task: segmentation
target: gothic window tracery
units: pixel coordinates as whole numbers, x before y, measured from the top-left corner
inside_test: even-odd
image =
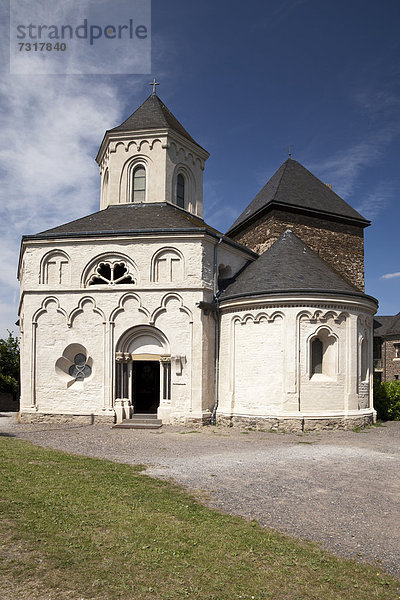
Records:
[[[81,343],[72,343],[64,349],[63,353],[55,363],[55,370],[57,374],[65,382],[67,389],[77,382],[83,382],[92,375],[93,359],[89,356],[86,348]]]
[[[79,353],[74,356],[74,364],[70,366],[69,371],[69,375],[75,379],[75,381],[82,381],[86,378],[90,376],[92,371],[91,367],[86,363],[86,357],[83,353]]]
[[[128,264],[122,261],[115,262],[107,261],[103,261],[98,264],[89,280],[88,285],[110,285],[108,286],[127,284],[135,284],[135,280],[129,268]]]

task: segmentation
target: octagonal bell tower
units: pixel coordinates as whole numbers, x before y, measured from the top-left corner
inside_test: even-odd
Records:
[[[101,182],[100,210],[112,205],[117,205],[133,203],[157,203],[164,202],[171,203],[201,218],[203,217],[203,170],[209,153],[196,142],[178,121],[156,94],[154,83],[153,92],[141,106],[127,119],[120,125],[106,132],[96,158],[100,168]]]

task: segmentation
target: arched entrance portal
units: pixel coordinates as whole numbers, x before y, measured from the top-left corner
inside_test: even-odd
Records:
[[[116,348],[116,384],[115,397],[117,405],[123,403],[126,413],[156,414],[160,404],[170,404],[171,388],[171,361],[169,344],[167,338],[161,331],[154,327],[145,325],[134,327],[125,332],[118,341]]]

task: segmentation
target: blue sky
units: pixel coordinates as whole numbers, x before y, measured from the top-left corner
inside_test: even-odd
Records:
[[[41,231],[99,209],[99,174],[94,158],[105,131],[120,123],[141,104],[150,92],[149,81],[155,76],[160,83],[158,94],[196,140],[211,153],[204,174],[205,221],[224,232],[286,158],[288,144],[293,145],[292,155],[372,222],[365,234],[366,264],[366,291],[380,300],[379,314],[394,314],[400,310],[399,194],[400,118],[400,2],[396,0],[249,0],[245,3],[234,0],[152,0],[152,72],[144,75],[9,75],[6,8],[2,12],[0,103],[0,128],[3,138],[0,150],[1,202],[0,207],[0,248],[4,263],[0,275],[0,336],[5,335],[7,327],[16,331],[18,296],[16,273],[20,236]]]

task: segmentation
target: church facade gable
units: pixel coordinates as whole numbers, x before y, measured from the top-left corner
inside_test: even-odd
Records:
[[[129,416],[135,408],[134,378],[139,362],[158,362],[157,410],[164,422],[182,423],[190,419],[201,422],[209,420],[214,397],[213,386],[214,319],[211,314],[207,316],[197,307],[202,302],[211,302],[213,297],[213,264],[216,239],[202,235],[192,238],[172,235],[163,239],[153,235],[137,238],[82,241],[59,240],[55,251],[48,250],[48,242],[35,243],[25,256],[24,287],[21,309],[24,324],[23,337],[23,362],[21,410],[24,419],[44,418],[66,418],[72,414],[84,419],[93,414],[97,420],[113,420],[117,409],[123,407],[122,415]],[[60,284],[58,279],[53,283],[37,284],[39,274],[43,273],[48,259],[55,257],[67,257],[71,276],[68,283]],[[246,264],[247,253],[232,249],[232,266]],[[164,340],[164,350],[147,344],[150,332]],[[127,335],[136,341],[130,345],[124,342]],[[229,260],[229,248],[224,250],[224,261]]]

